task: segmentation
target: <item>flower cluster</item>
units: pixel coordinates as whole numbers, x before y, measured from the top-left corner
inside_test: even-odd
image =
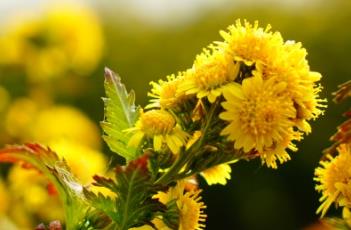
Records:
[[[200,125],[189,128],[188,116],[203,123],[212,106],[219,104],[223,107],[217,110],[215,115],[221,119],[218,127],[225,125],[219,134],[225,137],[227,141],[233,142],[233,151],[243,149],[244,152],[259,156],[268,167],[277,168],[277,161],[282,163],[290,159],[287,149],[297,151],[293,141],[301,140],[304,133],[308,134],[311,130],[308,121],[316,118],[323,113],[324,100],[320,99],[318,94],[321,88],[318,82],[322,76],[318,73],[311,71],[306,58],[307,51],[300,44],[293,41],[284,41],[280,33],[270,31],[270,26],[263,28],[259,27],[257,21],[253,26],[246,21],[242,24],[239,19],[235,25],[230,26],[227,31],[220,31],[224,41],[212,44],[196,57],[192,67],[175,75],[168,76],[166,81],[152,82],[152,88],[149,94],[152,98],[147,108],[153,110],[142,113],[137,124],[137,131],[130,143],[136,147],[144,136],[153,139],[155,150],[160,152],[162,143],[166,143],[173,153],[178,152],[178,148],[184,145],[188,136],[193,134]],[[182,128],[188,135],[181,133]],[[169,114],[162,117],[158,114]],[[178,132],[173,131],[173,126]]]
[[[132,136],[127,145],[144,151],[150,150],[160,159],[160,177],[155,183],[168,184],[172,181],[190,177],[197,174],[203,177],[209,185],[216,184],[225,185],[230,177],[231,168],[229,164],[244,159],[261,158],[262,163],[271,168],[277,168],[277,162],[283,163],[291,159],[288,150],[297,151],[294,141],[300,141],[304,135],[311,132],[309,121],[316,118],[322,114],[325,100],[318,98],[321,87],[317,82],[322,78],[319,73],[311,71],[306,58],[307,53],[300,43],[292,41],[284,41],[280,33],[271,31],[269,26],[262,28],[256,23],[252,25],[246,21],[242,24],[240,20],[221,33],[225,41],[212,43],[198,55],[190,68],[175,74],[169,75],[166,79],[151,83],[152,88],[148,95],[151,97],[150,102],[140,113],[134,126],[124,131]],[[175,186],[171,186],[167,192],[162,192],[155,196],[161,203],[169,205],[174,198],[179,211],[179,229],[202,229],[205,216],[202,211],[203,204],[198,202],[198,191],[192,195],[181,190],[179,183]],[[162,218],[153,219],[153,224],[159,229],[169,229],[169,220]],[[194,210],[195,215],[189,215],[187,210]],[[194,205],[185,209],[181,207],[192,204]],[[194,198],[190,202],[183,198]],[[191,221],[183,216],[193,217]],[[146,225],[141,228],[148,229]]]

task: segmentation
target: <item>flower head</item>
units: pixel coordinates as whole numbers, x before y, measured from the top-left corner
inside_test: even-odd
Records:
[[[245,20],[243,25],[240,20],[237,20],[235,24],[228,27],[229,32],[223,31],[220,32],[221,36],[224,38],[225,42],[220,44],[226,51],[232,55],[235,61],[243,61],[246,65],[250,66],[257,62],[261,62],[264,63],[269,62],[270,59],[275,58],[278,51],[278,47],[284,42],[279,32],[274,33],[270,32],[271,27],[269,24],[265,29],[258,26],[257,20],[253,26]]]
[[[217,165],[202,171],[200,175],[205,179],[209,186],[210,185],[217,184],[226,185],[227,181],[231,178],[230,172],[231,174],[231,168],[229,164],[224,163],[224,164]]]
[[[166,204],[172,200],[176,200],[176,203],[179,210],[179,217],[180,215],[179,224],[179,230],[199,230],[204,229],[205,225],[204,223],[207,217],[204,213],[205,205],[201,200],[200,194],[201,190],[185,191],[185,185],[184,181],[179,181],[175,187],[171,187],[167,192],[159,192],[154,198],[158,198],[161,203]],[[166,225],[160,220],[155,219],[154,223],[158,229],[162,229]]]
[[[181,129],[179,125],[177,125],[175,118],[168,112],[164,110],[151,110],[146,112],[142,112],[139,119],[136,123],[135,127],[127,130],[128,132],[132,132],[134,133],[130,140],[128,144],[130,146],[138,146],[144,138],[149,139],[153,139],[153,146],[156,151],[160,151],[165,143],[174,154],[178,153],[181,146],[185,145],[186,141],[189,135]]]
[[[178,87],[180,83],[181,83],[183,79],[183,75],[179,74],[178,76],[173,75],[167,76],[167,81],[159,80],[158,84],[155,82],[151,82],[152,87],[151,92],[147,94],[154,99],[150,99],[151,103],[151,104],[147,105],[146,108],[152,108],[171,109],[175,109],[185,101],[186,97],[187,96],[182,93],[177,93]]]
[[[221,132],[222,135],[228,135],[228,139],[234,141],[234,148],[237,149],[243,148],[246,153],[252,150],[257,150],[264,161],[268,155],[274,156],[281,155],[286,155],[285,151],[275,151],[285,149],[289,144],[292,139],[296,139],[296,135],[293,129],[294,124],[293,120],[296,116],[296,112],[292,100],[283,93],[286,88],[286,82],[276,83],[274,79],[264,80],[260,77],[256,76],[244,80],[241,85],[237,84],[225,91],[224,96],[226,100],[222,105],[225,111],[220,114],[220,118],[230,123]],[[275,167],[275,164],[271,161],[265,161],[268,166]],[[284,148],[278,148],[283,144]]]
[[[337,205],[342,207],[351,208],[351,149],[350,145],[343,144],[338,147],[339,156],[333,157],[331,155],[327,155],[327,159],[320,162],[320,166],[315,170],[315,176],[314,180],[318,182],[316,186],[316,190],[322,193],[322,197],[320,198],[320,202],[322,202],[317,211],[323,217],[333,202]]]
[[[194,64],[192,68],[188,70],[186,76],[184,80],[179,86],[178,92],[188,94],[195,94],[199,98],[207,97],[210,102],[213,103],[217,97],[222,94],[223,87],[229,83],[233,82],[237,76],[239,69],[239,64],[234,61],[228,54],[221,50],[214,50],[212,53],[208,50],[204,50],[204,52],[197,56],[195,60]]]

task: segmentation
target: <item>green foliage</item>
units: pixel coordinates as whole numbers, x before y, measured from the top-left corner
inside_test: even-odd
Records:
[[[85,214],[88,207],[82,192],[83,188],[71,173],[69,168],[65,161],[60,159],[55,152],[38,144],[27,144],[20,146],[10,146],[4,149],[0,150],[0,162],[9,162],[13,163],[18,162],[27,164],[41,171],[55,186],[63,203],[65,214],[65,219],[66,229],[78,229],[79,223],[84,217]]]
[[[105,133],[104,139],[112,151],[124,157],[128,161],[135,159],[139,154],[138,150],[134,148],[127,146],[129,140],[131,135],[123,131],[133,126],[138,116],[138,108],[134,106],[135,96],[134,91],[131,91],[128,93],[125,87],[121,82],[121,78],[109,69],[107,67],[105,70],[105,90],[107,98],[103,98],[105,105],[105,118],[101,125]]]
[[[114,200],[105,197],[101,194],[96,195],[88,191],[84,192],[93,207],[106,213],[114,222],[115,229],[122,230],[126,230],[130,228],[140,226],[144,224],[150,224],[155,215],[166,210],[166,206],[162,204],[156,199],[151,199],[158,189],[153,185],[147,165],[148,163],[148,156],[144,155],[136,160],[129,162],[128,167],[116,167],[116,180],[99,176],[94,176],[94,185],[107,188],[117,195]]]

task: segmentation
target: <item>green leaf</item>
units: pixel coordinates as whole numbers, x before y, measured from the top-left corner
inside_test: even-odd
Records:
[[[13,146],[9,146],[1,150],[0,151],[0,162],[23,163],[29,164],[29,165],[34,167],[43,173],[53,184],[57,190],[64,207],[65,213],[65,223],[67,229],[75,229],[79,226],[79,222],[83,219],[87,209],[88,209],[88,205],[83,194],[83,187],[74,177],[71,173],[69,168],[65,161],[59,158],[56,153],[49,148],[46,148],[38,144],[27,144],[19,146],[17,145]]]
[[[133,161],[130,161],[126,167],[116,167],[116,180],[99,176],[94,176],[94,185],[107,188],[116,194],[115,202],[107,202],[105,198],[101,195],[88,194],[87,196],[91,202],[91,205],[95,208],[101,210],[107,214],[113,221],[116,229],[121,230],[127,230],[130,228],[140,226],[146,224],[150,224],[156,213],[165,211],[167,207],[159,202],[157,199],[152,199],[152,196],[156,193],[159,188],[157,188],[153,185],[153,181],[148,170],[148,156],[143,155],[143,156]],[[110,206],[114,203],[114,207]]]
[[[125,87],[121,82],[121,78],[108,68],[105,68],[105,92],[107,97],[103,99],[105,106],[105,119],[101,123],[101,125],[105,134],[103,137],[105,141],[108,145],[111,150],[116,153],[123,157],[128,161],[132,160],[136,158],[140,155],[140,151],[135,148],[126,146],[131,137],[131,134],[125,132],[126,129],[133,127],[138,116],[138,108],[134,105],[135,97],[134,91],[131,91],[128,93]]]

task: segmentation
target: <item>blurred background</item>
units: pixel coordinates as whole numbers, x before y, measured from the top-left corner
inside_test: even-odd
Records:
[[[0,8],[0,145],[35,141],[49,145],[67,159],[74,173],[85,183],[89,183],[91,174],[106,172],[106,168],[113,155],[102,141],[99,121],[103,120],[103,67],[107,66],[119,73],[127,87],[136,91],[137,103],[144,106],[147,102],[146,92],[151,88],[148,83],[190,67],[196,54],[213,41],[222,39],[217,32],[234,23],[237,18],[259,21],[261,26],[272,25],[274,31],[280,31],[285,40],[301,41],[309,53],[308,58],[312,70],[322,72],[323,97],[328,98],[328,109],[323,117],[312,123],[313,132],[298,144],[299,151],[292,156],[292,160],[275,170],[262,167],[259,160],[238,163],[232,166],[232,179],[227,186],[208,186],[202,183],[204,200],[207,204],[207,229],[306,229],[318,220],[315,211],[319,205],[318,200],[319,196],[314,189],[313,173],[321,156],[322,150],[330,145],[329,138],[336,130],[336,126],[344,120],[341,115],[349,106],[345,104],[333,105],[331,93],[337,89],[337,85],[350,79],[351,32],[348,25],[351,21],[351,5],[348,0],[284,0],[181,0],[175,1],[153,0],[124,0],[114,1],[100,0],[74,1],[1,0]],[[40,222],[62,218],[60,203],[55,195],[46,193],[47,182],[35,171],[7,165],[0,165],[0,229],[31,229]],[[333,209],[329,215],[339,215]]]

